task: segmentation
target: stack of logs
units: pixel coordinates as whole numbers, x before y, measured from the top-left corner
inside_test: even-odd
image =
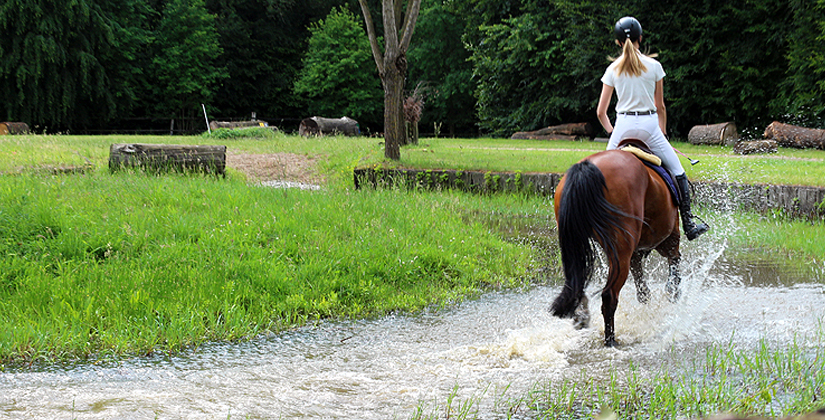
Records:
[[[688,140],[691,144],[698,145],[706,144],[732,146],[735,153],[741,154],[764,153],[772,153],[777,151],[779,147],[825,149],[825,130],[800,127],[774,121],[767,127],[761,140],[747,141],[740,141],[737,133],[735,124],[731,122],[717,124],[696,126],[691,129],[688,135]]]
[[[517,132],[512,135],[511,139],[546,140],[576,140],[583,137],[587,137],[589,139],[593,139],[595,133],[590,123],[571,123],[543,128],[535,131],[529,131]]]
[[[777,151],[779,147],[825,149],[825,129],[813,129],[775,122],[771,123],[764,132],[764,139],[752,141],[741,141],[735,123],[731,122],[723,123],[694,126],[688,134],[688,141],[695,145],[716,145],[733,146],[734,152],[740,154],[763,153],[772,153]],[[571,123],[547,127],[533,131],[521,131],[513,134],[510,139],[547,140],[575,140],[586,138],[593,140],[595,131],[589,123]]]

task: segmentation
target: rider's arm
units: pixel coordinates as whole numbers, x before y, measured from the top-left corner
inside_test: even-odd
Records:
[[[663,97],[663,79],[656,82],[654,95],[654,99],[657,111],[659,125],[661,129],[663,134],[667,135],[667,116],[665,104]]]
[[[613,127],[607,115],[607,112],[614,89],[613,87],[603,83],[602,89],[599,101],[597,108],[597,116],[601,124],[608,134],[608,135],[612,133]]]

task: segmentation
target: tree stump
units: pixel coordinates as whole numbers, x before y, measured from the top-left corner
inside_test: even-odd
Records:
[[[419,144],[419,131],[418,122],[405,121],[406,131],[408,142],[408,144]]]
[[[775,153],[778,151],[777,142],[774,140],[758,140],[756,141],[745,141],[736,143],[733,149],[734,153],[745,155],[750,154]]]
[[[109,167],[111,172],[126,168],[135,168],[154,173],[172,171],[213,173],[217,175],[225,175],[226,146],[210,145],[178,145],[156,144],[111,144],[110,149]]]
[[[825,130],[819,129],[812,129],[781,123],[774,120],[766,129],[764,133],[764,139],[774,139],[779,146],[795,148],[812,148],[825,149]]]
[[[552,140],[575,140],[581,137],[587,137],[591,139],[596,135],[590,123],[570,123],[555,126],[551,126],[534,131],[517,132],[512,135],[510,139]]]
[[[351,136],[360,135],[360,129],[357,121],[345,116],[338,119],[325,118],[316,116],[302,120],[299,126],[299,134],[303,136],[333,134],[342,134]]]
[[[691,144],[698,145],[719,145],[732,146],[738,141],[739,137],[736,126],[732,121],[723,123],[708,125],[699,125],[695,126],[689,131],[688,140]]]

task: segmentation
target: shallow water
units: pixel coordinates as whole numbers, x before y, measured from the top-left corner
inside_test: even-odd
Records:
[[[618,348],[603,348],[598,283],[590,285],[591,328],[575,331],[569,321],[553,318],[546,311],[560,286],[539,286],[526,291],[493,293],[448,309],[415,316],[392,316],[368,321],[329,323],[241,343],[208,345],[179,356],[129,360],[107,365],[81,365],[70,368],[0,373],[0,418],[148,419],[153,418],[248,418],[367,419],[409,418],[417,407],[442,407],[454,391],[461,400],[476,398],[484,418],[502,418],[495,405],[504,399],[524,397],[530,389],[549,380],[574,377],[608,378],[612,371],[625,372],[631,364],[642,372],[653,372],[677,358],[690,358],[711,345],[732,342],[745,348],[756,347],[761,339],[777,345],[816,333],[825,319],[825,286],[821,268],[809,270],[785,266],[782,261],[763,259],[741,261],[727,255],[722,233],[701,243],[683,245],[683,299],[674,305],[663,296],[664,262],[658,257],[649,258],[651,301],[647,306],[637,303],[632,283],[621,294],[616,320]]]

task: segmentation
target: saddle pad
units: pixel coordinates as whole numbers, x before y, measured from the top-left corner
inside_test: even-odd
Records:
[[[661,166],[662,162],[661,158],[651,153],[646,152],[635,146],[631,145],[626,145],[621,148],[621,150],[631,153],[635,155],[640,159],[647,162],[653,163],[654,165]]]
[[[678,207],[680,203],[678,191],[676,185],[670,172],[663,167],[659,165],[654,165],[653,163],[640,159],[644,164],[652,169],[664,180],[667,185],[670,192],[671,192],[671,196],[676,206]]]

